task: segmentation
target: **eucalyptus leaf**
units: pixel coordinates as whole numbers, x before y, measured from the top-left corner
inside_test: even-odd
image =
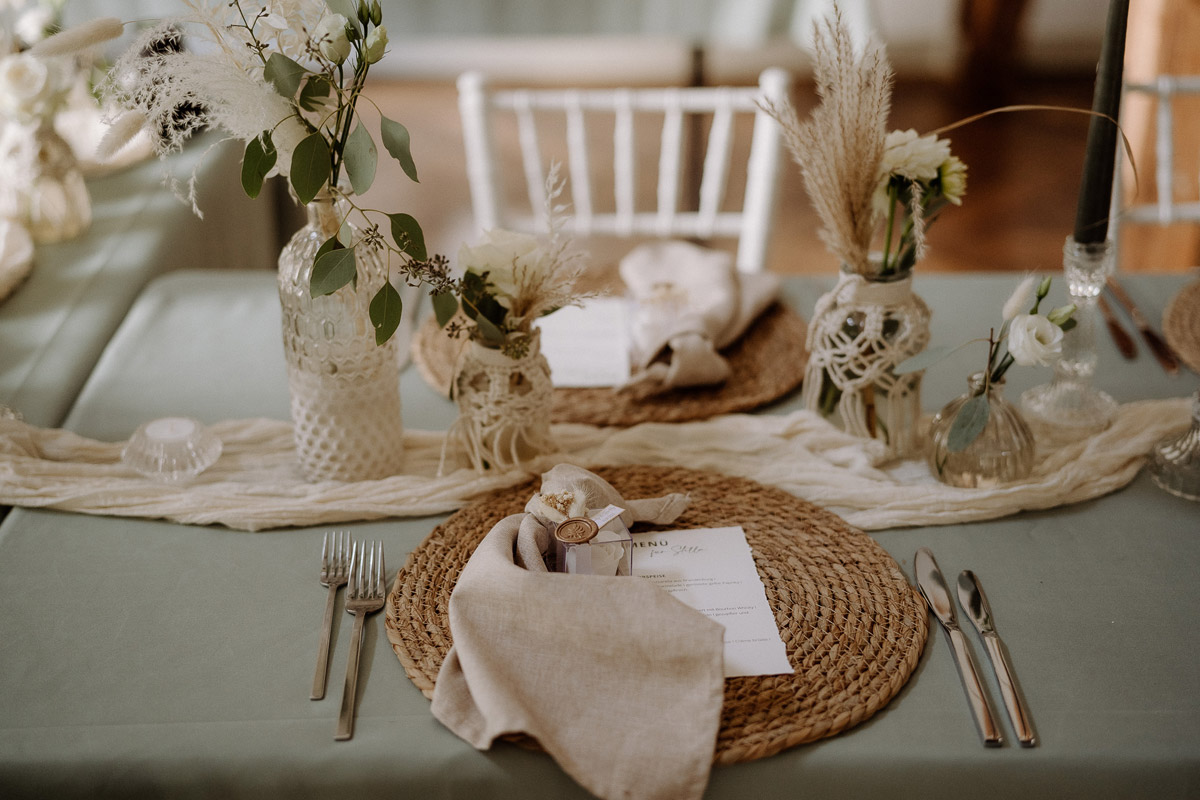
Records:
[[[410,215],[401,213],[387,215],[390,221],[392,237],[397,247],[417,261],[425,261],[427,257],[427,251],[422,230],[418,221]]]
[[[1077,326],[1077,320],[1073,317],[1066,320],[1059,326],[1064,333],[1068,332]]]
[[[356,262],[353,248],[333,248],[315,260],[310,283],[310,292],[314,297],[331,294],[352,282],[356,277]]]
[[[479,330],[487,342],[495,344],[499,346],[505,344],[506,338],[502,330],[483,315],[478,315],[475,320]]]
[[[399,293],[390,281],[385,281],[383,285],[372,299],[369,306],[369,316],[375,329],[377,345],[381,345],[388,341],[399,326],[402,316],[402,299]]]
[[[360,120],[347,139],[343,155],[348,177],[355,194],[362,195],[368,191],[375,177],[377,165],[377,149],[372,137]]]
[[[953,453],[962,452],[975,441],[985,428],[990,414],[990,407],[986,393],[973,396],[967,400],[959,410],[950,428],[947,439],[947,451]]]
[[[299,142],[293,153],[290,171],[291,184],[300,202],[306,205],[312,201],[323,186],[328,182],[331,173],[330,152],[328,145],[323,135],[314,132]]]
[[[929,348],[899,363],[893,370],[895,374],[905,374],[925,369],[950,354],[951,349],[944,346],[938,346]]]
[[[327,253],[335,249],[341,249],[342,246],[336,234],[325,241],[320,247],[314,257],[314,262]]]
[[[329,97],[332,90],[332,84],[324,75],[310,75],[308,79],[304,84],[297,102],[301,108],[307,111],[315,111],[322,107],[324,100]]]
[[[304,77],[308,72],[304,67],[292,59],[276,51],[267,60],[264,71],[264,76],[272,85],[278,94],[289,100],[295,98]]]
[[[381,139],[384,146],[391,156],[397,160],[408,177],[415,182],[419,182],[416,167],[410,152],[410,136],[405,126],[382,115],[380,125]]]
[[[432,294],[431,300],[436,320],[439,327],[444,327],[451,319],[457,311],[459,306],[458,301],[452,293],[450,291]]]
[[[250,140],[247,144],[243,159],[241,175],[242,186],[247,196],[255,199],[261,191],[266,175],[275,165],[277,158],[277,152],[271,140],[269,131],[264,131],[260,136]]]

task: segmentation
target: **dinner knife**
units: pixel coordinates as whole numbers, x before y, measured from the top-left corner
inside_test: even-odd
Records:
[[[957,582],[957,592],[960,603],[982,638],[995,671],[1005,705],[1021,746],[1030,747],[1036,745],[1036,737],[1027,703],[1021,691],[1005,645],[996,631],[989,602],[973,572],[968,570],[961,572]]]
[[[1136,345],[1131,335],[1123,328],[1110,307],[1102,295],[1097,297],[1099,309],[1113,340],[1122,356],[1127,359],[1134,359],[1137,354]]]
[[[1170,347],[1152,327],[1134,304],[1132,299],[1114,277],[1108,275],[1107,286],[1119,303],[1124,307],[1158,362],[1169,375],[1177,375],[1180,368],[1178,359]]]
[[[967,698],[984,746],[1000,746],[1003,740],[994,718],[990,703],[985,693],[964,636],[959,626],[946,583],[931,551],[924,547],[917,550],[914,565],[918,586],[927,603],[945,630]]]

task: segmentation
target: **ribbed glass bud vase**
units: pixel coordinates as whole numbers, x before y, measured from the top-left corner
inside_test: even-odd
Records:
[[[278,283],[282,311],[283,341],[288,370],[294,437],[301,469],[308,480],[356,481],[382,478],[401,472],[404,457],[398,358],[394,339],[378,346],[369,316],[369,300],[388,277],[381,252],[364,246],[357,247],[357,287],[350,284],[329,295],[313,297],[309,289],[315,255],[322,244],[337,232],[340,218],[330,197],[323,194],[307,206],[308,223],[287,243],[279,258]]]
[[[933,419],[931,425],[932,446],[929,455],[929,464],[935,475],[947,485],[966,488],[989,488],[1023,479],[1032,471],[1036,449],[1033,434],[1017,408],[1008,402],[1003,395],[1004,381],[992,382],[987,387],[988,415],[986,425],[976,439],[960,452],[949,451],[949,434],[954,421],[965,404],[983,390],[984,372],[972,374],[968,380],[969,391],[946,405]]]

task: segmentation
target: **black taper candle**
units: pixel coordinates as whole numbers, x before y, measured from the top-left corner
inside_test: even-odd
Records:
[[[1113,120],[1118,120],[1122,86],[1122,79],[1129,0],[1111,0],[1097,73],[1092,110],[1107,117],[1092,116],[1089,125],[1084,164],[1073,236],[1080,243],[1102,243],[1107,236],[1118,135],[1118,130]]]

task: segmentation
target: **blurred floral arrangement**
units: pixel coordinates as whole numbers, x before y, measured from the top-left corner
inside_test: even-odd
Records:
[[[548,234],[537,236],[500,229],[489,230],[480,244],[460,248],[459,261],[463,273],[442,292],[433,295],[433,305],[438,324],[453,336],[465,336],[486,347],[499,350],[512,359],[522,358],[528,350],[535,320],[566,305],[578,305],[585,296],[576,290],[576,283],[585,267],[584,256],[561,231],[563,206],[554,204],[563,191],[556,164],[550,171],[546,184]]]
[[[299,203],[330,202],[340,216],[339,233],[331,237],[316,255],[311,282],[312,295],[330,294],[357,281],[356,249],[386,250],[389,275],[395,268],[411,286],[424,282],[441,291],[451,283],[445,258],[428,256],[419,222],[410,215],[363,208],[354,201],[373,184],[378,164],[376,138],[359,117],[358,110],[370,69],[385,56],[389,40],[379,0],[181,0],[188,13],[147,28],[116,62],[100,88],[103,96],[124,110],[101,145],[102,152],[117,148],[148,124],[159,132],[157,150],[161,156],[179,150],[194,131],[211,125],[246,143],[240,182],[248,196],[257,197],[267,176],[284,175]],[[389,279],[372,298],[369,310],[379,344],[388,340],[398,327],[402,312],[401,297]],[[410,179],[419,179],[405,126],[381,115],[377,139]],[[161,43],[182,37],[186,47],[161,47]],[[187,192],[195,207],[194,174]],[[357,231],[344,223],[362,222]]]
[[[951,153],[949,140],[911,130],[886,132],[894,76],[882,46],[873,41],[858,53],[836,3],[833,16],[814,27],[813,69],[820,103],[803,122],[790,102],[764,104],[764,108],[781,124],[788,149],[801,171],[806,190],[822,224],[821,239],[850,271],[874,279],[905,276],[925,253],[925,231],[948,204],[960,205],[966,190],[966,165]],[[873,251],[882,253],[879,259],[870,258]]]

